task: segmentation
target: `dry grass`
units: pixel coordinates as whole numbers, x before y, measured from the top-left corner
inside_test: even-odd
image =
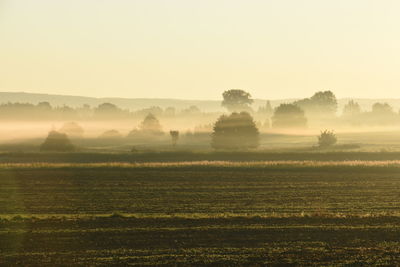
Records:
[[[245,161],[241,162],[223,161],[199,161],[177,162],[156,162],[134,163],[118,162],[96,163],[50,163],[46,162],[30,163],[0,163],[0,169],[29,169],[52,168],[165,168],[194,167],[223,167],[230,168],[234,167],[245,168],[250,168],[254,167],[258,168],[279,167],[361,167],[381,167],[400,168],[400,160],[370,161],[366,160],[336,161],[316,161],[306,160],[302,161],[288,160],[282,161]]]

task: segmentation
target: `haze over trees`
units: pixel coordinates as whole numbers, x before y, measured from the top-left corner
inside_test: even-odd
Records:
[[[261,134],[261,138],[268,138],[264,133],[288,133],[292,130],[308,128],[304,133],[310,133],[322,129],[333,129],[337,131],[350,130],[354,132],[359,127],[366,132],[367,127],[386,128],[400,125],[400,115],[391,103],[397,103],[393,100],[374,102],[370,101],[369,107],[358,103],[364,99],[341,102],[340,106],[343,112],[336,114],[338,104],[335,95],[330,91],[323,91],[317,92],[310,97],[288,103],[277,105],[277,100],[266,101],[253,100],[249,92],[239,89],[232,89],[224,92],[219,112],[201,109],[196,105],[187,105],[180,109],[173,106],[151,106],[134,110],[123,109],[111,102],[105,102],[92,107],[85,104],[78,106],[53,106],[50,102],[41,101],[36,104],[22,103],[10,103],[0,104],[0,118],[10,118],[10,125],[19,120],[43,120],[41,128],[32,122],[36,136],[44,136],[49,125],[64,125],[56,130],[64,133],[77,144],[81,145],[85,142],[101,147],[101,142],[114,145],[117,150],[126,145],[133,146],[152,146],[156,144],[170,144],[173,140],[170,134],[163,134],[163,127],[180,131],[179,141],[188,146],[194,147],[211,144],[212,134],[214,129],[213,124],[223,113],[221,105],[229,110],[248,110],[257,129]],[[129,129],[129,125],[136,125],[133,130]],[[93,136],[97,141],[89,140]],[[4,134],[4,139],[9,138],[6,134]],[[86,130],[84,139],[84,131],[82,125]]]
[[[342,114],[344,116],[350,117],[351,116],[359,116],[357,115],[361,114],[361,108],[359,104],[353,100],[351,100],[344,106]]]
[[[238,113],[235,112],[229,115],[223,115],[219,117],[215,124],[213,129],[211,145],[214,149],[233,150],[240,150],[253,149],[259,147],[259,132],[254,121],[250,114],[246,112],[242,112]]]
[[[315,93],[312,97],[299,100],[293,103],[298,106],[304,110],[307,116],[328,116],[326,115],[335,116],[337,109],[337,100],[335,95],[330,91],[321,91]]]
[[[277,128],[305,128],[307,125],[307,119],[304,112],[300,107],[295,104],[281,104],[281,105],[276,108],[275,107],[274,113],[272,117],[272,127]]]
[[[108,130],[103,133],[98,137],[101,139],[117,139],[122,138],[122,134],[118,131],[114,129],[110,130]]]
[[[114,117],[120,115],[120,114],[122,111],[120,108],[115,105],[111,103],[103,103],[94,109],[94,116],[102,118],[109,117]]]
[[[66,122],[68,123],[64,123],[64,124],[59,131],[59,132],[64,133],[73,138],[79,138],[83,137],[84,131],[83,127],[78,124],[79,123],[73,122]]]
[[[158,119],[153,114],[149,113],[143,120],[139,125],[137,129],[133,129],[128,135],[128,137],[133,138],[141,138],[141,139],[145,138],[149,138],[151,139],[157,136],[159,136],[163,135],[162,127]]]
[[[159,121],[153,114],[149,113],[140,124],[139,128],[143,133],[152,134],[158,134],[162,133],[162,127]]]
[[[267,116],[271,116],[273,113],[273,109],[270,101],[268,99],[265,105],[266,106],[260,106],[257,111],[257,113]]]
[[[253,99],[251,97],[250,93],[240,89],[230,89],[232,90],[228,90],[223,93],[223,97],[222,106],[226,108],[230,112],[251,111],[251,107],[249,106],[253,103]]]
[[[381,103],[377,102],[372,107],[372,113],[376,115],[390,115],[394,113],[393,110],[393,109],[389,104],[385,103]]]

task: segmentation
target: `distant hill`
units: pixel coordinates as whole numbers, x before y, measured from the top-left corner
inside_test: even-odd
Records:
[[[67,105],[73,107],[81,106],[87,104],[93,107],[105,102],[109,102],[126,109],[135,110],[146,108],[153,106],[158,106],[162,108],[170,107],[174,107],[178,109],[183,109],[188,107],[194,105],[205,111],[224,111],[224,109],[221,105],[221,101],[213,100],[187,100],[175,99],[153,98],[101,98],[77,96],[61,95],[43,94],[19,92],[0,92],[0,103],[14,102],[29,103],[36,104],[45,100],[55,106],[60,106]],[[359,103],[363,110],[370,110],[373,103],[378,102],[386,102],[392,106],[397,112],[400,108],[400,99],[374,99],[354,98],[354,100]],[[274,107],[282,103],[289,103],[294,101],[297,99],[284,99],[280,100],[271,100],[271,105]],[[259,99],[255,99],[253,106],[254,110],[260,106],[265,104],[267,100]],[[350,100],[350,98],[338,99],[339,105],[339,113],[345,104]]]

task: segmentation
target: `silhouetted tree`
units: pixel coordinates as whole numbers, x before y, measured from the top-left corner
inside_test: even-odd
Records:
[[[272,126],[276,128],[302,128],[306,127],[307,123],[307,120],[305,116],[304,112],[301,108],[294,104],[281,104],[281,105],[276,108],[275,108],[273,117],[272,118]]]
[[[58,131],[50,131],[47,137],[42,145],[41,144],[40,150],[43,151],[65,152],[69,152],[75,150],[74,146],[72,145],[66,134],[57,132]]]
[[[393,108],[387,103],[380,103],[376,102],[378,103],[373,104],[372,109],[372,113],[375,115],[390,115],[394,113],[393,110]]]
[[[162,133],[162,127],[159,121],[153,114],[149,113],[144,119],[140,125],[139,129],[143,132],[146,133],[154,134],[158,134]]]
[[[109,117],[115,118],[120,115],[121,115],[122,110],[117,106],[115,104],[109,103],[103,103],[94,109],[94,114],[96,117],[105,118],[111,118]]]
[[[251,99],[251,95],[243,90],[239,89],[230,89],[232,90],[228,90],[223,93],[223,97],[222,106],[226,108],[231,112],[236,111],[234,112],[243,111],[249,111],[251,110],[250,106],[253,102],[253,99]]]
[[[259,145],[259,132],[253,119],[250,114],[246,112],[236,113],[235,112],[230,115],[222,115],[216,122],[213,129],[211,146],[216,149],[225,149],[236,150],[257,148]]]
[[[331,115],[335,115],[337,108],[337,100],[335,95],[330,91],[321,91],[316,93],[310,98],[303,99],[294,102],[294,104],[300,107],[305,111],[307,115],[322,116]]]
[[[177,144],[179,137],[179,131],[175,130],[171,130],[170,133],[172,144],[172,145],[174,148]]]
[[[193,105],[181,111],[182,115],[197,115],[201,114],[201,111],[197,106]]]
[[[321,133],[318,137],[318,143],[320,147],[328,147],[333,145],[336,144],[337,140],[337,138],[334,132],[326,130],[322,132]]]
[[[168,117],[174,117],[176,114],[176,109],[173,107],[167,107],[164,112],[164,115]]]
[[[356,102],[352,100],[351,100],[344,106],[343,111],[343,116],[347,116],[349,117],[353,116],[358,115],[361,113],[361,109],[359,104]]]
[[[109,113],[118,112],[120,110],[115,104],[109,103],[102,103],[97,107],[95,111],[98,112],[105,113]]]
[[[273,111],[273,109],[269,100],[265,103],[267,104],[264,106],[259,107],[258,111],[256,111],[260,114],[267,115],[267,116],[272,115]]]
[[[53,108],[52,107],[49,102],[39,102],[37,105],[38,108],[45,111],[49,111]]]

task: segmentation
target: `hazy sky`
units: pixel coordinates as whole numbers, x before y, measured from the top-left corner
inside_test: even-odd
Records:
[[[256,98],[274,99],[310,96],[314,91],[330,89],[340,97],[387,97],[400,98],[400,0],[175,0],[0,0],[0,90],[95,96],[134,97],[160,97],[202,99],[219,99],[222,91],[231,88],[242,88],[249,91]]]

